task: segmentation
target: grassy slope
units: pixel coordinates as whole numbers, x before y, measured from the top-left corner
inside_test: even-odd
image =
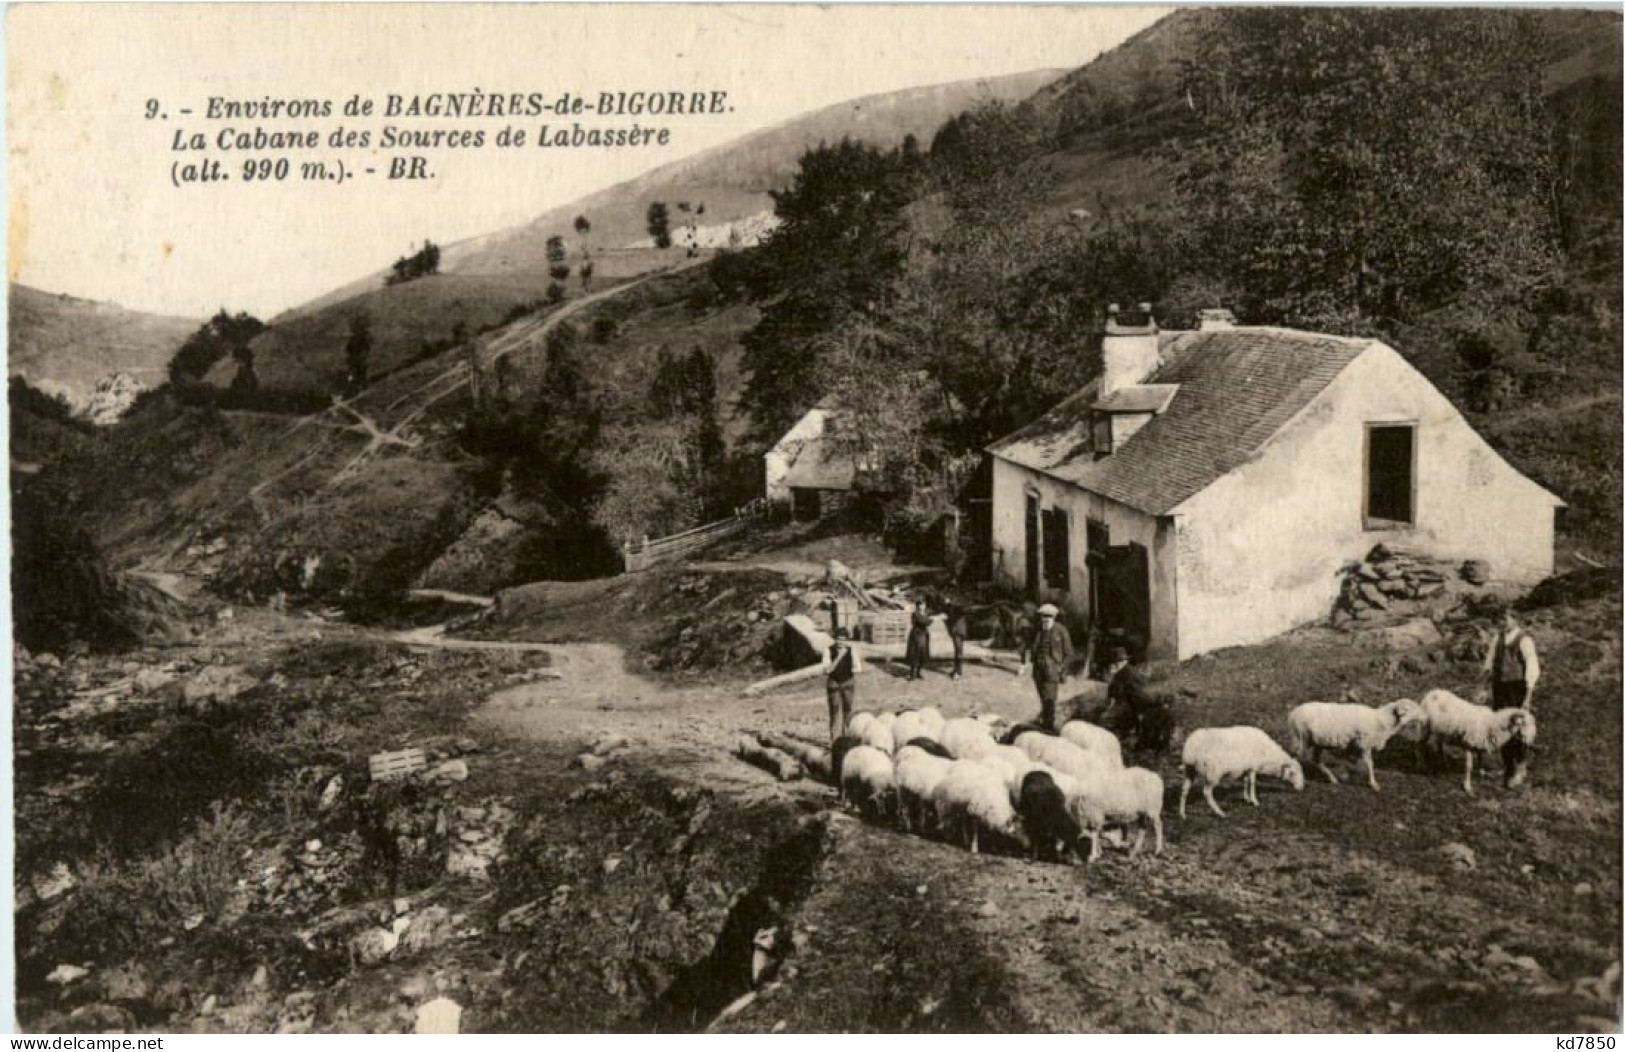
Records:
[[[200,320],[141,313],[110,304],[50,293],[13,283],[9,291],[9,371],[53,392],[61,391],[76,403],[86,402],[98,381],[116,372],[125,372],[150,387],[163,381],[170,360],[182,342],[201,325]]]
[[[846,135],[889,147],[911,132],[926,143],[945,119],[986,97],[1015,102],[1058,74],[1056,70],[927,87],[847,101],[660,168],[628,182],[549,211],[523,226],[443,247],[442,276],[384,289],[381,272],[340,288],[274,320],[273,329],[255,342],[256,368],[262,387],[331,390],[343,370],[343,348],[351,313],[364,309],[374,320],[374,362],[391,369],[415,355],[425,339],[445,338],[459,322],[470,334],[499,320],[515,305],[539,300],[549,282],[545,243],[554,234],[564,236],[573,268],[580,248],[572,223],[582,213],[592,220],[591,245],[598,285],[654,270],[680,258],[680,249],[660,251],[630,247],[647,237],[644,213],[653,200],[703,202],[707,209],[699,224],[716,225],[772,211],[769,191],[788,183],[804,149]],[[210,376],[210,382],[224,386],[236,371],[232,363],[221,363]],[[567,283],[570,295],[579,292],[574,276]],[[684,218],[673,206],[674,223]]]

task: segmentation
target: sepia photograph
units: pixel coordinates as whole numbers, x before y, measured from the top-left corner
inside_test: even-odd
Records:
[[[12,1026],[26,1034],[1511,1034],[1610,1050],[1622,1024],[1622,84],[1625,8],[1030,4],[9,4],[6,23]]]

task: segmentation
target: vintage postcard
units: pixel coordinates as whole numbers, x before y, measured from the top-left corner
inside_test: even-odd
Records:
[[[224,4],[12,5],[6,23],[15,1025],[32,1033],[1502,1032],[1613,1047],[1621,994],[1621,9],[1034,5]]]

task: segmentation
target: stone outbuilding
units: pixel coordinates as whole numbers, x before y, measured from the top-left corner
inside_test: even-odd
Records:
[[[846,418],[832,398],[826,398],[811,409],[765,454],[765,495],[772,503],[790,506],[795,519],[815,519],[841,509],[851,497],[859,465],[852,451],[853,443],[842,441],[840,433]]]
[[[1102,375],[1047,414],[989,447],[992,467],[992,571],[995,579],[1066,607],[1083,620],[1144,642],[1147,657],[1184,659],[1222,647],[1252,643],[1327,615],[1338,594],[1340,568],[1380,543],[1439,560],[1484,559],[1498,579],[1530,583],[1552,572],[1555,513],[1562,501],[1514,469],[1477,434],[1451,402],[1394,349],[1377,340],[1235,324],[1227,312],[1204,312],[1198,331],[1160,332],[1147,304],[1135,312],[1112,311],[1102,342]]]

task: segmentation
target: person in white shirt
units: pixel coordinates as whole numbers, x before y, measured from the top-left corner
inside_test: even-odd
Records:
[[[1483,668],[1488,680],[1491,707],[1495,709],[1521,708],[1533,712],[1532,697],[1541,674],[1537,651],[1533,640],[1517,621],[1510,606],[1500,607],[1498,630],[1486,655]],[[1511,788],[1521,785],[1527,777],[1528,745],[1514,738],[1502,748],[1506,785]]]
[[[855,677],[864,670],[860,654],[850,641],[847,628],[836,629],[833,643],[823,655],[822,666],[826,676],[826,692],[829,710],[831,745],[843,735],[852,710],[855,693]]]

